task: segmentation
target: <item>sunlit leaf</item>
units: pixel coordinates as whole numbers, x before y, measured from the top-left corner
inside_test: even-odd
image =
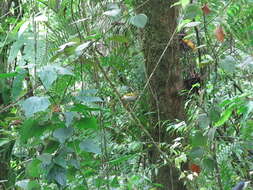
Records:
[[[130,23],[135,26],[139,28],[144,28],[148,20],[148,17],[144,14],[140,14],[136,15],[130,18]]]
[[[26,117],[32,117],[35,113],[43,111],[45,111],[50,105],[51,104],[48,98],[46,97],[40,97],[35,96],[31,97],[27,99],[23,102],[21,106],[25,113]]]
[[[85,140],[79,144],[80,149],[84,151],[93,153],[97,154],[101,154],[101,150],[99,144],[95,141],[91,139],[86,139],[88,140]]]

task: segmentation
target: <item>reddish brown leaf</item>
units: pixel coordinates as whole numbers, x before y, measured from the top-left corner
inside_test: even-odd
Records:
[[[218,26],[217,27],[214,32],[217,40],[221,42],[224,42],[225,35],[222,27],[220,25]]]
[[[205,4],[202,8],[203,13],[206,15],[208,15],[211,11],[207,4]]]
[[[191,163],[190,165],[189,163],[189,170],[198,174],[202,171],[201,170],[200,166],[199,166],[195,164]]]

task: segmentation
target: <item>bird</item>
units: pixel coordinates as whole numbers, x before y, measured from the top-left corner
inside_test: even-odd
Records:
[[[245,182],[243,181],[239,182],[232,190],[244,190],[250,182],[248,181]]]

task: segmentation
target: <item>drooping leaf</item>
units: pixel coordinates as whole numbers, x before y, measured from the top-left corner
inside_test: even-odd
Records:
[[[205,15],[211,14],[210,13],[211,11],[207,3],[205,3],[203,7],[202,5],[202,10]]]
[[[217,40],[221,42],[224,42],[225,36],[225,34],[221,25],[220,25],[218,26],[217,26],[214,32]]]
[[[93,153],[97,154],[101,154],[101,150],[100,147],[97,142],[91,139],[86,139],[88,140],[85,140],[79,144],[80,149],[84,151]]]
[[[130,18],[130,23],[135,26],[139,28],[144,28],[148,20],[148,17],[144,14],[140,14],[136,15]]]
[[[46,97],[40,97],[34,96],[32,97],[31,97],[25,100],[22,104],[22,109],[24,110],[26,118],[27,117],[32,117],[35,113],[39,112],[44,111],[50,106],[50,102],[48,98]]]

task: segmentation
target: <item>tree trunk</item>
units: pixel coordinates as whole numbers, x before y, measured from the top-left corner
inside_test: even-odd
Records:
[[[137,9],[138,13],[142,13],[146,14],[148,18],[148,22],[143,31],[143,48],[145,60],[145,64],[148,77],[151,75],[152,77],[150,81],[150,92],[151,112],[156,113],[152,120],[152,125],[151,134],[156,142],[163,142],[170,143],[177,137],[167,134],[165,128],[160,124],[165,121],[173,121],[176,119],[184,120],[185,115],[184,112],[184,103],[183,98],[179,94],[183,87],[182,73],[179,62],[179,47],[177,35],[175,35],[159,63],[156,69],[157,64],[175,30],[176,30],[179,11],[177,7],[171,7],[171,5],[177,1],[153,0],[146,1],[144,0],[137,0],[137,6],[135,7],[142,6]],[[186,188],[183,184],[183,182],[179,180],[179,173],[175,167],[171,165],[166,165],[159,168],[158,167],[156,172],[153,172],[152,178],[154,183],[158,183],[164,186],[160,190],[185,190]],[[157,164],[162,162],[159,152],[153,147],[149,152],[150,163]]]

